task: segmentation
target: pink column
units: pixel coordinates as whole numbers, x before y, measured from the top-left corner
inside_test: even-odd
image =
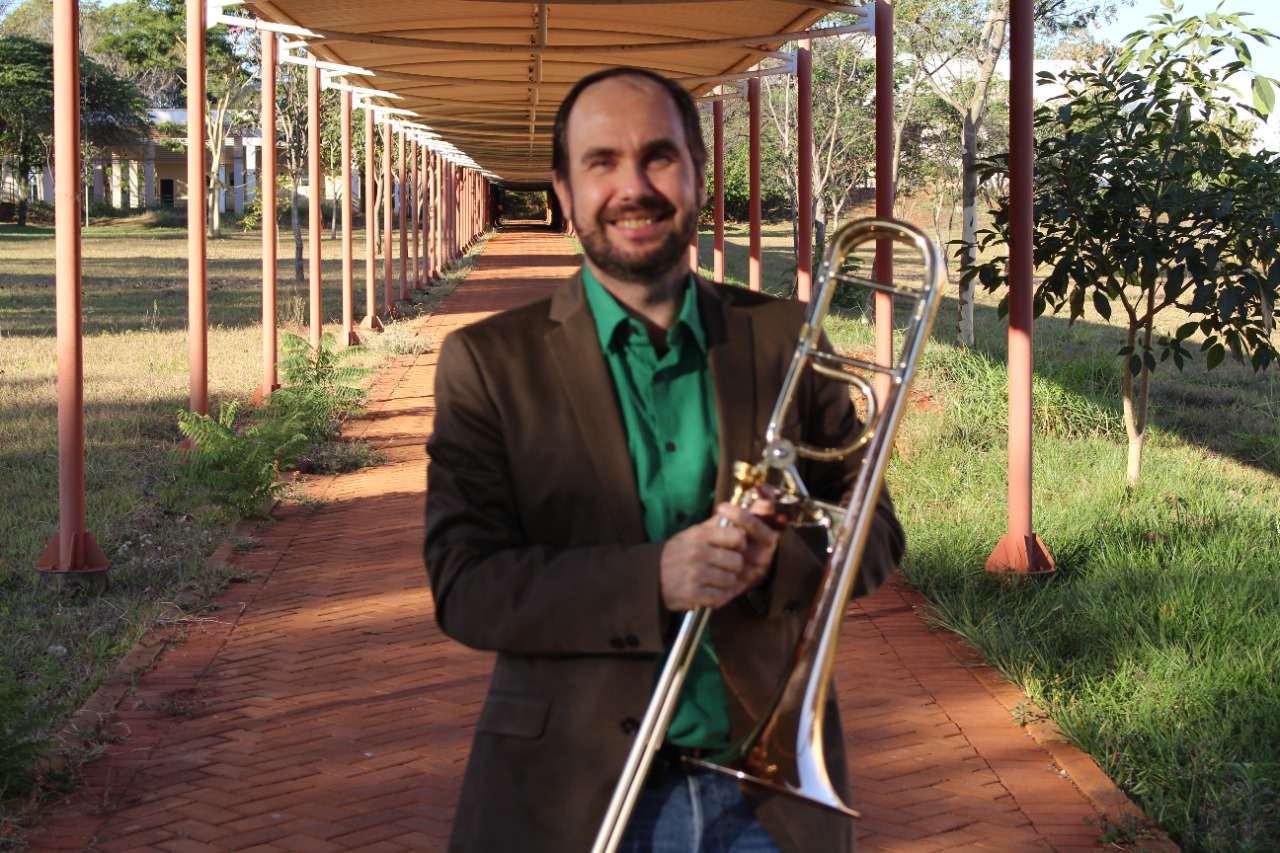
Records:
[[[277,367],[277,268],[278,236],[276,216],[277,196],[276,178],[277,166],[276,129],[276,86],[277,38],[273,33],[261,32],[261,124],[263,143],[261,147],[261,163],[258,192],[262,205],[262,383],[255,395],[255,400],[260,403],[279,387]]]
[[[431,150],[425,144],[422,148],[422,189],[419,194],[422,207],[422,232],[420,236],[422,243],[422,278],[421,287],[427,287],[431,282]]]
[[[891,0],[877,0],[875,12],[876,60],[876,213],[880,218],[892,218],[895,194],[892,178],[894,139],[894,94],[893,79],[894,57],[894,29],[893,6]],[[893,299],[891,294],[877,292],[875,296],[876,356],[878,365],[893,364]],[[877,281],[884,283],[893,283],[893,240],[886,239],[877,242],[875,266]],[[883,398],[889,389],[889,376],[876,375],[876,388]]]
[[[208,414],[207,349],[207,220],[205,111],[206,107],[205,60],[205,24],[206,8],[203,0],[186,0],[187,70],[187,116],[188,252],[188,333],[191,412]]]
[[[713,279],[718,283],[723,283],[725,267],[724,245],[725,239],[724,148],[724,115],[723,102],[718,100],[713,103],[714,210],[713,265]]]
[[[79,4],[70,0],[56,0],[53,9],[56,236],[55,272],[58,378],[57,383],[59,467],[59,528],[36,563],[39,570],[65,574],[105,588],[108,559],[87,529],[84,471],[84,430],[81,232],[79,209],[81,192],[79,110]]]
[[[762,286],[761,228],[762,224],[761,191],[761,118],[760,81],[758,77],[748,79],[749,125],[749,169],[750,203],[749,267],[748,284],[750,290],[760,291]]]
[[[811,298],[813,259],[813,175],[812,162],[813,152],[812,129],[812,61],[811,40],[803,39],[798,44],[796,54],[798,129],[797,202],[798,206],[797,299],[807,301]]]
[[[322,210],[323,186],[320,123],[320,69],[314,65],[308,68],[308,173],[309,179],[308,208],[309,274],[309,340],[312,347],[318,348],[321,340],[323,318],[322,309],[322,256],[321,252],[323,224]]]
[[[373,110],[365,106],[364,111],[365,141],[365,190],[362,200],[365,221],[366,281],[365,317],[361,320],[361,327],[380,331],[382,325],[377,315],[376,294],[377,269],[376,264],[376,240],[377,210],[375,205],[376,193],[376,149],[377,141]]]
[[[987,570],[999,572],[1040,573],[1054,571],[1055,563],[1032,526],[1032,447],[1033,305],[1033,184],[1034,162],[1033,124],[1034,26],[1032,0],[1013,0],[1010,9],[1010,277],[1008,350],[1009,366],[1008,474],[1008,529],[987,561]]]
[[[428,247],[428,256],[430,260],[428,275],[433,279],[437,278],[441,270],[438,236],[440,213],[439,190],[439,165],[436,153],[432,150],[428,156],[429,169],[427,207],[427,217],[426,240]]]
[[[450,261],[454,262],[461,256],[460,245],[461,217],[461,177],[460,168],[454,164],[451,164],[450,171]]]
[[[442,274],[447,270],[448,258],[445,249],[445,237],[448,218],[446,191],[446,179],[447,165],[442,154],[437,154],[435,167],[436,175],[436,193],[435,210],[437,221],[435,232],[436,249],[435,262],[437,273]]]
[[[399,131],[398,160],[398,176],[399,186],[398,197],[399,241],[399,299],[408,300],[408,250],[407,229],[409,188],[406,178],[406,132],[402,125]]]
[[[412,264],[412,272],[411,281],[414,288],[420,287],[421,277],[420,259],[418,249],[419,242],[418,237],[420,225],[419,202],[420,176],[418,170],[418,142],[415,138],[411,143],[409,162],[411,191],[407,194],[410,205],[411,229],[410,234],[409,247]]]
[[[352,156],[352,127],[351,122],[352,98],[350,90],[343,90],[340,96],[341,124],[342,190],[341,194],[342,212],[342,291],[342,340],[344,345],[356,345],[361,342],[354,330],[354,294]]]
[[[390,123],[383,123],[383,242],[384,268],[384,312],[389,316],[394,312],[392,242],[392,206],[391,201],[394,190],[392,172],[392,158],[393,154],[392,129]]]

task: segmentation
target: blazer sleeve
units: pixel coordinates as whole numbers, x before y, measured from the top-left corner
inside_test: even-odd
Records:
[[[514,484],[516,476],[530,476],[521,459],[512,458],[508,436],[509,430],[537,430],[538,423],[510,423],[522,413],[507,410],[492,386],[495,381],[473,343],[457,331],[446,339],[437,365],[435,426],[427,445],[429,456],[424,555],[434,597],[437,620],[445,634],[473,648],[523,655],[658,653],[663,647],[664,618],[660,600],[658,565],[662,543],[621,544],[606,541],[561,547],[531,540],[528,530],[530,507],[522,507]],[[579,528],[590,527],[590,517],[574,521]]]

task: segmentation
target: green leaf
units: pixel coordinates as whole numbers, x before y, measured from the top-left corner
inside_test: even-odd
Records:
[[[1112,308],[1111,304],[1104,293],[1096,289],[1093,295],[1093,301],[1094,307],[1098,314],[1105,320],[1110,320],[1111,316]]]
[[[1253,105],[1263,119],[1267,118],[1275,107],[1275,91],[1271,79],[1263,76],[1256,76],[1252,82]]]
[[[1220,365],[1225,360],[1226,349],[1220,343],[1211,347],[1206,358],[1206,369],[1211,370]]]

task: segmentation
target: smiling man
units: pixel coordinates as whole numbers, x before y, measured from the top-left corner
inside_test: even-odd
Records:
[[[850,824],[740,788],[728,777],[696,770],[682,759],[723,749],[747,732],[784,674],[825,560],[824,539],[791,529],[775,533],[755,515],[727,503],[735,460],[758,460],[763,431],[802,324],[802,306],[698,279],[688,269],[687,251],[705,195],[705,155],[695,106],[683,88],[640,69],[612,69],[583,78],[566,97],[555,120],[553,165],[554,190],[584,245],[584,268],[549,297],[453,333],[446,339],[437,368],[435,433],[431,436],[425,558],[442,630],[466,645],[498,652],[490,690],[477,724],[449,850],[569,853],[589,850],[646,707],[667,641],[685,609],[707,605],[715,610],[652,773],[629,825],[624,851],[850,851]],[[838,446],[858,428],[845,386],[813,375],[798,393],[796,437],[821,446]],[[859,593],[873,589],[898,566],[904,538],[884,492],[859,579]],[[817,497],[840,499],[855,477],[857,461],[802,464],[803,479]],[[836,786],[846,786],[841,732],[831,690],[826,743]]]

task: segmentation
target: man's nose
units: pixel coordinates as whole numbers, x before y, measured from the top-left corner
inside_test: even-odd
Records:
[[[642,162],[634,162],[619,170],[618,174],[620,183],[618,189],[620,197],[624,200],[648,197],[654,190],[647,170]]]

